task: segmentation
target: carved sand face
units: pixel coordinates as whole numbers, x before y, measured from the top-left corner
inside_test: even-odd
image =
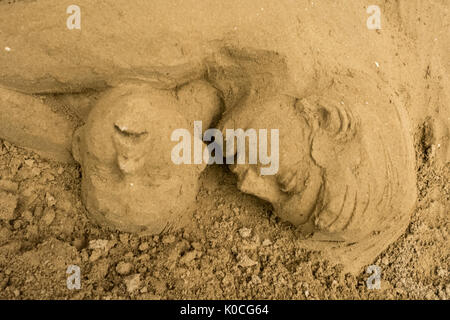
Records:
[[[238,186],[241,191],[254,195],[271,203],[278,215],[285,220],[297,225],[305,223],[308,219],[314,207],[322,182],[318,175],[319,169],[312,161],[310,156],[311,134],[311,128],[307,121],[295,107],[295,99],[287,96],[279,96],[269,101],[260,107],[260,111],[247,118],[239,114],[224,120],[223,129],[232,128],[275,129],[279,129],[280,138],[279,151],[280,168],[275,175],[260,175],[259,165],[239,164],[229,166],[238,178]]]
[[[363,96],[367,101],[361,101],[361,97],[345,94],[347,86],[333,88],[319,96],[313,95],[303,99],[295,99],[284,95],[277,96],[260,105],[247,105],[227,115],[223,122],[223,128],[271,128],[280,130],[279,160],[279,172],[273,176],[260,176],[257,165],[232,165],[231,170],[238,175],[238,186],[241,191],[252,194],[270,202],[278,216],[300,228],[306,234],[319,235],[321,240],[365,244],[364,239],[374,232],[391,232],[390,219],[401,219],[406,222],[413,202],[414,175],[403,169],[402,165],[412,166],[414,157],[411,140],[408,136],[407,118],[389,101],[389,97],[375,97]],[[397,113],[397,117],[389,116]]]
[[[194,201],[198,190],[197,181],[203,166],[178,166],[173,164],[170,158],[172,145],[170,138],[172,131],[177,128],[188,128],[188,121],[178,112],[175,98],[170,91],[153,90],[147,86],[127,86],[117,88],[105,94],[91,112],[85,125],[77,134],[74,145],[74,153],[81,164],[83,172],[82,195],[86,207],[97,221],[128,231],[148,233],[158,233],[168,228],[182,226],[189,219],[190,207]]]

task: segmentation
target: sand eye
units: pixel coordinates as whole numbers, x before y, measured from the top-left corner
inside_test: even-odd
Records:
[[[121,135],[125,137],[133,138],[137,139],[148,135],[148,133],[147,131],[137,132],[139,131],[134,131],[126,126],[122,126],[115,124],[114,123],[114,127],[116,131],[117,132]]]
[[[282,191],[286,193],[292,192],[295,188],[297,184],[297,172],[294,170],[290,170],[286,172],[282,172],[276,175],[276,178],[281,190]]]

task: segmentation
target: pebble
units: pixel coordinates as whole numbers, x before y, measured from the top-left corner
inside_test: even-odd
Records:
[[[95,239],[97,240],[93,240],[89,241],[89,249],[100,249],[98,250],[108,251],[109,247],[108,246],[109,242],[108,240],[100,239]]]
[[[140,274],[135,274],[125,278],[125,280],[124,281],[128,292],[131,293],[139,289],[140,285]]]
[[[202,247],[201,243],[197,242],[193,242],[192,244],[191,242],[191,246],[195,249],[200,251],[201,249],[202,251]]]
[[[244,228],[246,227],[239,229],[239,233],[242,238],[247,238],[251,236],[252,230],[248,228]]]
[[[180,263],[188,265],[186,264],[188,264],[197,258],[198,258],[203,254],[199,251],[195,250],[187,252],[180,260]]]
[[[89,258],[90,263],[91,262],[95,262],[96,261],[102,256],[103,252],[101,250],[95,249],[91,254]]]
[[[447,276],[448,271],[442,268],[439,268],[438,272],[437,273],[438,276],[444,278]]]
[[[257,285],[261,283],[262,281],[259,276],[255,275],[252,275],[251,282],[255,285]]]
[[[140,261],[149,261],[150,259],[150,255],[148,254],[144,254],[140,255],[137,259]]]
[[[251,259],[246,255],[243,255],[241,259],[239,260],[238,265],[239,266],[246,267],[244,268],[250,267],[258,264],[257,263],[257,262]]]
[[[27,166],[31,168],[31,166],[32,168],[34,164],[34,160],[32,159],[26,159],[24,162]]]
[[[55,205],[56,204],[56,200],[51,194],[47,192],[45,196],[45,199],[48,207],[51,207]]]
[[[42,183],[45,183],[49,181],[54,181],[55,179],[55,178],[51,173],[45,172],[42,176],[40,180],[38,180]]]
[[[176,239],[174,235],[168,235],[163,238],[163,243],[168,244],[174,243]]]
[[[127,262],[119,262],[116,267],[116,271],[121,275],[127,275],[131,272],[132,268],[132,264]]]
[[[144,287],[140,290],[140,294],[141,292],[143,294],[148,292],[148,287],[144,286],[146,287]]]
[[[139,245],[139,249],[140,251],[144,251],[148,250],[149,246],[150,245],[146,242],[144,242]]]
[[[20,220],[16,220],[15,222],[14,220],[13,227],[15,230],[19,230],[22,226],[22,221]]]

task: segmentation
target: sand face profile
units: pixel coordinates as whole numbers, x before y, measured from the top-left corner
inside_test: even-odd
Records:
[[[275,212],[280,218],[297,226],[303,235],[308,238],[305,242],[310,247],[320,248],[348,266],[356,261],[368,263],[373,255],[399,236],[405,229],[416,200],[415,158],[410,123],[406,113],[391,91],[361,74],[351,77],[343,77],[338,79],[327,89],[301,99],[283,95],[268,100],[260,106],[250,103],[232,110],[223,121],[223,127],[264,128],[280,128],[280,169],[276,175],[263,177],[258,174],[257,166],[233,165],[231,170],[238,175],[238,188],[272,203]]]
[[[342,264],[346,272],[357,274],[405,232],[418,200],[417,164],[414,136],[417,123],[427,118],[414,110],[420,102],[416,96],[418,84],[411,84],[410,78],[418,78],[393,52],[406,53],[394,27],[368,34],[366,24],[354,28],[345,21],[359,21],[360,13],[356,4],[349,5],[347,16],[327,15],[334,23],[324,27],[316,13],[310,15],[299,9],[310,2],[277,4],[268,1],[226,4],[216,0],[209,4],[189,1],[193,9],[187,13],[160,0],[150,4],[140,0],[128,6],[124,0],[112,7],[81,0],[79,4],[88,14],[81,33],[66,33],[52,22],[60,20],[57,9],[66,6],[58,1],[23,3],[5,7],[0,13],[0,30],[8,30],[0,39],[11,42],[11,49],[0,57],[0,138],[37,153],[42,157],[71,165],[80,164],[81,200],[90,220],[111,233],[118,231],[145,237],[188,229],[200,207],[198,200],[208,162],[202,157],[208,144],[196,135],[195,124],[202,123],[201,135],[207,131],[226,134],[227,130],[277,133],[276,139],[256,137],[253,144],[266,149],[256,155],[276,156],[276,168],[271,174],[261,174],[262,162],[250,163],[248,154],[243,155],[244,163],[226,162],[228,158],[239,158],[238,147],[221,157],[215,154],[216,164],[229,169],[235,177],[237,190],[271,205],[273,215],[295,228],[299,247],[320,252],[335,264]],[[434,120],[427,116],[431,128],[441,168],[448,160],[448,129],[441,117]],[[181,140],[174,134],[178,129],[189,133],[189,149],[182,149],[191,162],[174,161],[174,148]],[[11,30],[12,18],[20,13],[31,21],[21,29]],[[141,18],[136,14],[152,6],[150,17]],[[438,109],[445,114],[446,96],[442,94]],[[32,36],[31,25],[42,30],[42,37]],[[218,142],[215,135],[216,146],[225,148],[229,141]],[[47,12],[50,18],[44,20],[37,12]],[[252,146],[247,136],[245,151]],[[385,71],[380,71],[380,62],[385,63]],[[106,43],[98,39],[115,39]],[[200,149],[200,158],[193,154]],[[211,11],[207,18],[201,13]],[[120,21],[131,29],[121,27]]]

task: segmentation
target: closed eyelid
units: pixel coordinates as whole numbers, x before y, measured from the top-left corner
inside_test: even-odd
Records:
[[[297,183],[297,171],[289,171],[288,175],[287,173],[283,174],[284,173],[278,174],[276,176],[276,180],[277,182],[280,186],[281,191],[288,193],[290,192],[296,187]]]

